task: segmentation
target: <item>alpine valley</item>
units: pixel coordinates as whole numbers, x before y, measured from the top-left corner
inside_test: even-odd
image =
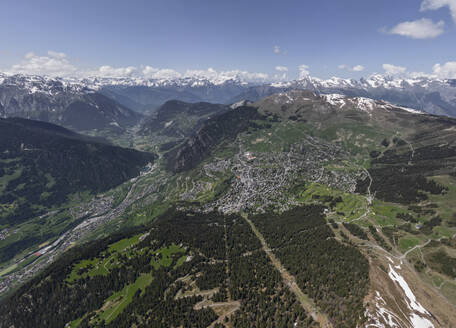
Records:
[[[53,78],[44,76],[0,74],[0,309],[0,327],[255,327],[259,328],[286,327],[456,327],[456,81],[426,77],[401,79],[377,74],[361,80],[305,78],[289,82],[255,83],[232,77],[147,80],[138,78]]]

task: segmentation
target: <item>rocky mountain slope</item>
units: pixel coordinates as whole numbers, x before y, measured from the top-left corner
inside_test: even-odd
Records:
[[[245,84],[238,81],[226,81],[220,84],[216,84],[208,80],[194,80],[185,79],[173,81],[144,81],[142,84],[136,85],[129,83],[125,85],[102,85],[98,91],[112,98],[124,105],[140,112],[145,112],[152,113],[161,105],[170,100],[177,100],[185,102],[205,102],[222,103],[226,104],[230,103],[231,99],[240,93],[245,89]]]
[[[236,138],[239,133],[247,130],[249,127],[254,125],[253,120],[261,118],[261,116],[254,107],[241,106],[222,114],[209,119],[182,144],[166,154],[168,169],[176,173],[193,168],[209,155],[212,149],[222,142],[228,142]]]
[[[62,79],[56,79],[37,76],[12,75],[12,76],[0,75],[0,113],[2,117],[21,117],[59,124],[79,131],[110,128],[117,129],[124,128],[136,124],[141,116],[133,111],[100,93],[94,91],[83,84],[70,82]]]
[[[231,108],[226,105],[206,103],[186,103],[181,101],[173,100],[167,102],[158,108],[156,113],[146,118],[142,124],[140,133],[147,135],[156,134],[179,138],[183,138],[188,136],[205,121],[211,117],[227,111]]]
[[[417,109],[433,114],[452,116],[456,116],[456,90],[453,80],[442,80],[425,77],[410,79],[397,78],[380,75],[374,75],[366,79],[355,80],[351,79],[334,78],[327,80],[323,80],[310,77],[295,81],[279,83],[273,83],[268,85],[251,87],[231,100],[233,102],[243,99],[247,99],[255,101],[275,93],[287,91],[295,89],[309,90],[322,94],[340,94],[352,97],[364,97],[379,100],[387,101],[397,105]]]

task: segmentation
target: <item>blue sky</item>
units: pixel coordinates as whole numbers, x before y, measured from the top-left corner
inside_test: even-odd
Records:
[[[390,72],[425,72],[456,77],[456,0],[356,0],[282,1],[232,0],[228,1],[210,0],[137,0],[123,1],[109,0],[73,1],[51,0],[3,0],[0,5],[0,67],[2,71],[57,74],[99,73],[101,65],[105,74],[138,74],[148,67],[150,72],[160,72],[165,69],[183,73],[189,70],[204,71],[211,67],[215,72],[237,70],[267,74],[269,78],[280,77],[291,79],[298,77],[300,65],[313,76],[327,78],[332,76],[357,77],[384,72],[383,64],[390,64]]]

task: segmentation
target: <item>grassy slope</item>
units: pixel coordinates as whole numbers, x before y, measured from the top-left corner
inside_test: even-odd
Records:
[[[99,257],[92,259],[86,259],[74,265],[73,269],[66,280],[70,284],[74,281],[88,276],[107,275],[112,268],[118,267],[117,262],[118,257],[121,253],[125,255],[130,259],[145,252],[149,252],[153,254],[159,255],[159,259],[152,260],[151,264],[156,270],[160,267],[170,267],[173,262],[173,255],[186,253],[184,249],[174,244],[155,250],[145,248],[138,250],[133,247],[140,241],[141,233],[130,238],[126,238],[110,245],[107,250],[101,253]],[[128,304],[132,301],[133,297],[138,290],[144,291],[145,287],[153,282],[153,274],[141,274],[133,283],[127,285],[121,290],[113,294],[105,300],[104,305],[96,312],[95,316],[91,318],[91,322],[95,323],[99,323],[103,320],[108,323],[116,318]],[[187,255],[182,255],[176,261],[175,268],[181,265],[185,262]],[[77,327],[83,318],[80,318],[69,323],[71,327]],[[85,268],[91,268],[81,275],[78,271]]]

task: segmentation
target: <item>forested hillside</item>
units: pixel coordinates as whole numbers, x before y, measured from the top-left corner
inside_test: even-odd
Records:
[[[302,327],[315,327],[313,319],[300,305],[294,294],[290,292],[262,249],[260,243],[242,217],[236,215],[226,216],[215,213],[202,214],[169,211],[148,227],[141,227],[102,239],[70,250],[53,265],[37,276],[0,304],[0,327],[61,327],[68,323],[71,327],[183,327],[205,327],[230,321],[234,327],[286,327],[296,324]]]
[[[16,118],[11,119],[0,119],[0,227],[5,228],[11,228],[58,207],[69,200],[69,196],[75,193],[83,192],[96,193],[110,189],[133,177],[139,175],[141,169],[150,162],[154,161],[155,155],[117,147],[109,144],[105,141],[80,135],[58,126],[48,123]],[[20,242],[0,249],[0,262],[7,260],[22,248],[26,248],[29,242]]]

